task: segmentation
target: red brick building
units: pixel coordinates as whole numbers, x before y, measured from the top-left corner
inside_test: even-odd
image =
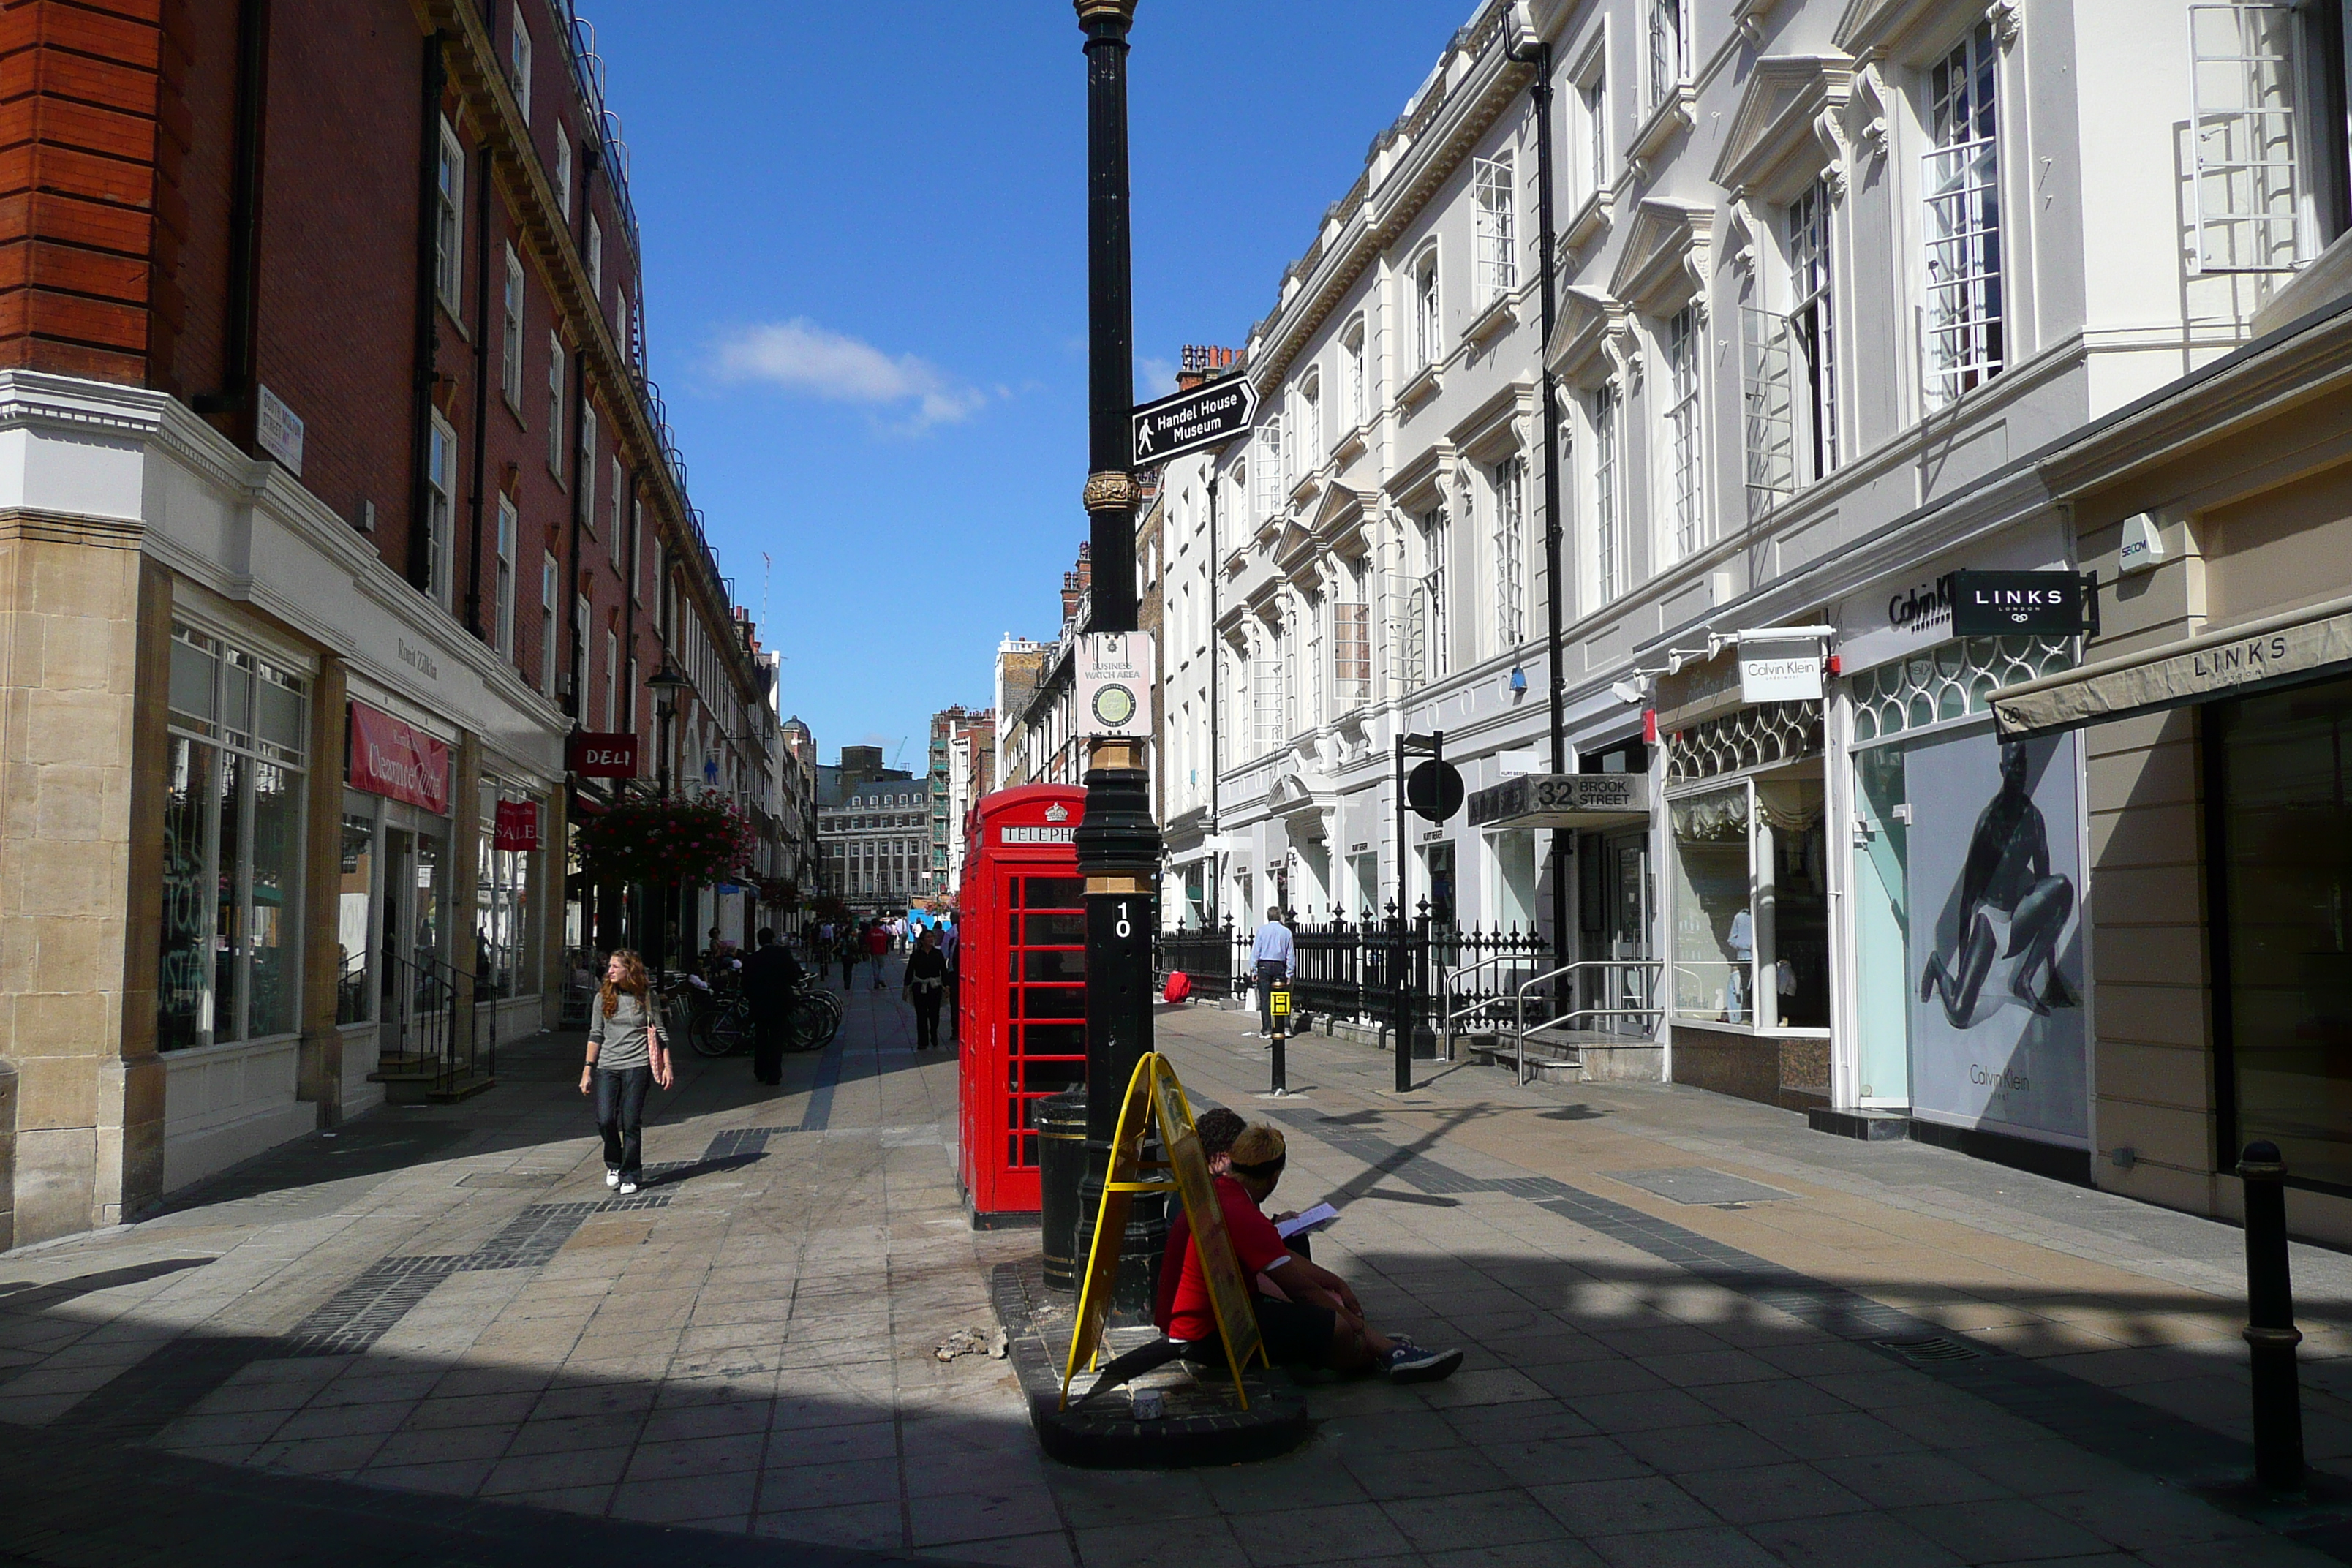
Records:
[[[773,810],[767,667],[705,541],[645,365],[638,235],[620,147],[585,31],[560,0],[14,0],[0,5],[0,1247],[110,1222],[232,1161],[392,1095],[465,1092],[487,1080],[494,1039],[556,1021],[565,940],[635,938],[644,900],[562,885],[566,821],[626,784],[567,774],[568,733],[635,734],[639,773]],[[685,679],[657,704],[648,680],[666,667]]]

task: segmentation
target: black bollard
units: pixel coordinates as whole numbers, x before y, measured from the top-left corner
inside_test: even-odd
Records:
[[[1273,992],[1270,1015],[1272,1024],[1271,1047],[1271,1094],[1279,1095],[1286,1094],[1286,1037],[1291,1018],[1290,1010],[1291,994],[1286,987]]]
[[[2295,1347],[2303,1337],[2294,1325],[2283,1183],[2285,1168],[2280,1150],[2268,1141],[2247,1144],[2237,1170],[2242,1183],[2248,1282],[2248,1324],[2243,1332],[2250,1346],[2252,1415],[2257,1485],[2274,1493],[2299,1490],[2305,1476]]]

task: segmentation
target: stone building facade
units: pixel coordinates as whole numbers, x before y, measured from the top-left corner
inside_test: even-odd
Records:
[[[0,234],[23,261],[0,284],[0,1075],[12,1079],[1,1243],[35,1241],[121,1220],[222,1166],[395,1095],[483,1088],[490,1055],[434,1059],[453,1035],[485,1044],[554,1022],[569,904],[562,863],[568,820],[617,786],[572,777],[567,735],[636,736],[639,770],[751,793],[762,692],[747,626],[730,606],[646,374],[636,221],[570,9],[541,0],[366,0],[324,8],[131,0],[106,6],[15,5],[1,46],[14,200],[0,206]],[[683,671],[661,760],[645,680],[665,665]]]

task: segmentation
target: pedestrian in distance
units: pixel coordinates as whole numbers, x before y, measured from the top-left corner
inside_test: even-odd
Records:
[[[761,928],[757,934],[758,947],[743,963],[742,994],[750,1010],[754,1031],[754,1078],[761,1084],[774,1086],[781,1084],[783,1057],[794,995],[804,981],[804,972],[772,928]]]
[[[837,953],[842,971],[842,985],[845,994],[851,989],[855,967],[860,952],[859,944],[845,928],[839,940]]]
[[[1294,951],[1294,939],[1277,906],[1268,906],[1265,921],[1257,928],[1253,940],[1252,959],[1256,978],[1261,1028],[1246,1037],[1261,1037],[1272,1035],[1272,994],[1276,985],[1288,979]]]
[[[621,949],[612,953],[599,994],[592,1002],[585,1060],[579,1086],[583,1096],[593,1093],[596,1117],[603,1139],[607,1186],[627,1196],[637,1192],[642,1181],[642,1136],[644,1108],[651,1086],[669,1089],[675,1081],[659,1012],[643,962],[635,951]]]
[[[901,987],[913,1004],[917,1016],[917,1050],[939,1047],[940,1013],[945,998],[947,966],[935,933],[924,931],[907,963]]]
[[[958,926],[952,918],[941,921],[941,952],[947,966],[948,1015],[950,1032],[961,1039],[960,1018],[961,989],[960,959],[960,934]]]
[[[872,990],[886,990],[884,975],[886,956],[889,948],[889,937],[882,922],[878,919],[870,924],[866,934],[866,950],[873,968]]]

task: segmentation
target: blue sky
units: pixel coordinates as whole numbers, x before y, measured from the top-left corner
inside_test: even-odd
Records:
[[[644,242],[650,358],[724,569],[783,662],[784,708],[808,720],[828,761],[843,743],[879,742],[919,769],[931,711],[990,700],[993,647],[1003,634],[1050,637],[1059,626],[1058,584],[1085,532],[1084,59],[1069,0],[605,0],[589,12],[625,139]],[[1148,396],[1188,341],[1239,346],[1331,203],[1353,183],[1371,138],[1399,112],[1472,7],[1469,0],[1141,0],[1130,65],[1138,397]]]

